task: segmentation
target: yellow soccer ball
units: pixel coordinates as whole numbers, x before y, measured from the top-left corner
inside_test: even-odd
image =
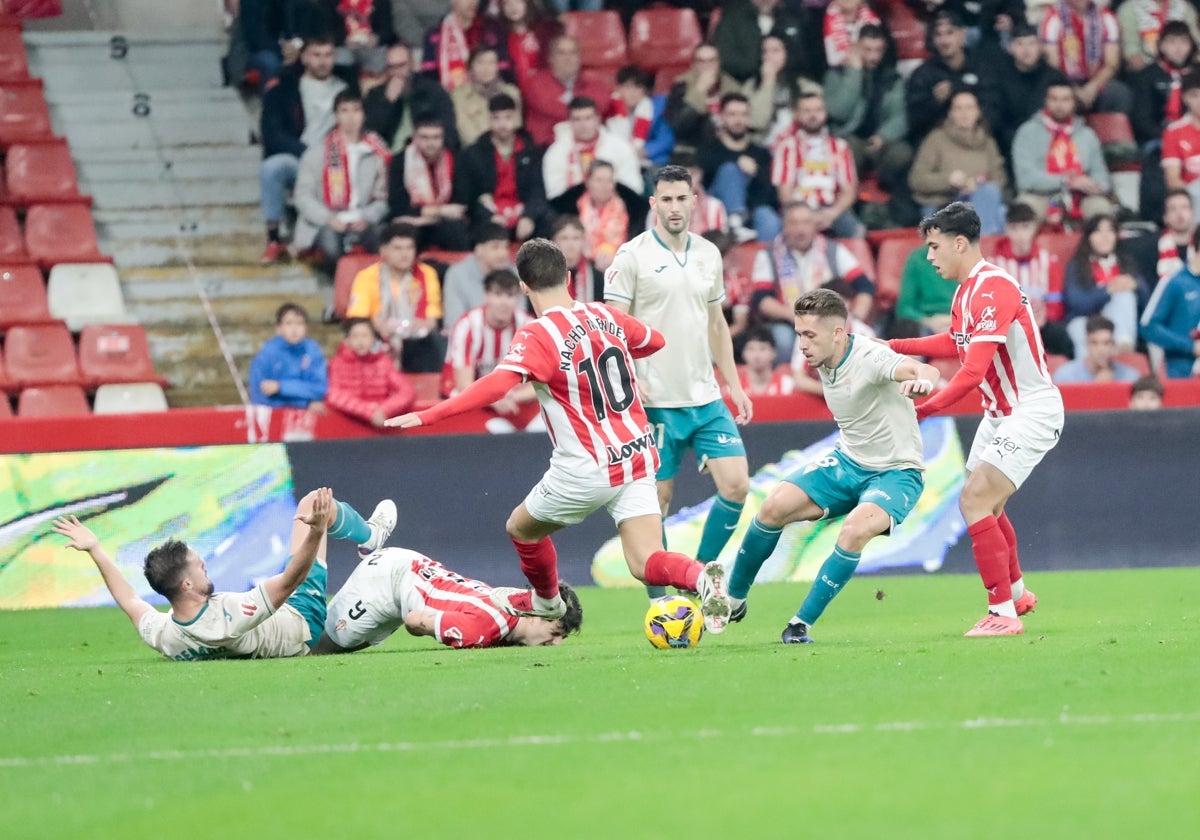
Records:
[[[646,637],[655,648],[664,649],[692,648],[699,644],[704,631],[703,617],[697,604],[690,599],[681,595],[669,595],[652,601],[646,614],[644,626]]]

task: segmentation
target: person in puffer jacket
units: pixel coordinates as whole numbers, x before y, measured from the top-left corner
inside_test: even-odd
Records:
[[[377,427],[382,427],[385,418],[408,412],[415,402],[415,391],[408,379],[396,369],[389,347],[380,343],[369,318],[353,318],[345,321],[344,330],[346,336],[329,363],[329,387],[326,402],[329,407]]]

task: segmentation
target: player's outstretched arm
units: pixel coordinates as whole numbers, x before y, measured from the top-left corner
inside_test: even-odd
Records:
[[[432,424],[467,411],[488,406],[505,396],[515,386],[522,382],[522,376],[514,371],[498,368],[474,382],[462,392],[422,412],[411,413],[387,419],[384,425],[389,427],[406,428]]]
[[[969,346],[963,366],[959,369],[945,387],[929,399],[917,406],[917,419],[923,419],[944,410],[979,386],[983,379],[999,346],[999,342],[989,341],[975,341]]]
[[[737,410],[734,421],[739,425],[745,425],[750,422],[753,414],[753,404],[741,386],[735,361],[731,337],[720,302],[708,304],[708,334],[710,350],[714,361],[729,387],[731,398]]]
[[[283,571],[263,582],[263,590],[275,610],[281,607],[308,575],[317,556],[322,539],[337,517],[337,508],[330,488],[320,488],[315,493],[311,510],[307,513],[297,513],[296,520],[308,525],[309,529],[300,545],[293,553]]]
[[[957,356],[957,347],[953,337],[948,331],[928,336],[909,339],[893,339],[886,342],[891,349],[904,355],[921,356],[929,358],[948,358]]]
[[[135,590],[100,544],[95,534],[73,515],[60,517],[54,520],[52,527],[55,532],[69,539],[67,547],[86,552],[90,555],[99,570],[110,593],[114,599],[136,628],[146,612],[155,610],[153,606],[140,598]]]
[[[938,370],[930,365],[907,358],[898,365],[893,373],[893,379],[900,383],[900,393],[912,399],[930,394],[940,379],[940,374]]]

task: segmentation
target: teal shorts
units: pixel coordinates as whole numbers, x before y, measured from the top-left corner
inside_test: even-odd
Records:
[[[292,595],[286,602],[299,612],[309,626],[311,638],[308,643],[310,648],[316,645],[324,629],[327,611],[326,595],[328,570],[324,562],[316,561],[313,565],[308,575]]]
[[[669,480],[675,478],[684,451],[689,448],[695,451],[702,468],[707,459],[745,455],[745,449],[737,426],[729,410],[723,401],[717,400],[705,405],[674,408],[646,408],[648,418],[654,426],[661,464],[656,476],[657,480]]]
[[[792,473],[785,480],[799,487],[815,503],[826,511],[826,518],[834,518],[846,515],[861,503],[870,502],[879,506],[891,517],[893,528],[901,523],[912,510],[923,491],[924,481],[921,471],[914,469],[893,469],[877,471],[865,469],[847,457],[838,450]]]

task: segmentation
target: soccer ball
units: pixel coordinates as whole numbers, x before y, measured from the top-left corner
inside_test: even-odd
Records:
[[[681,595],[670,595],[654,600],[650,605],[645,618],[645,632],[648,640],[655,647],[661,649],[692,648],[699,644],[704,631],[704,625],[701,613],[695,602]]]

